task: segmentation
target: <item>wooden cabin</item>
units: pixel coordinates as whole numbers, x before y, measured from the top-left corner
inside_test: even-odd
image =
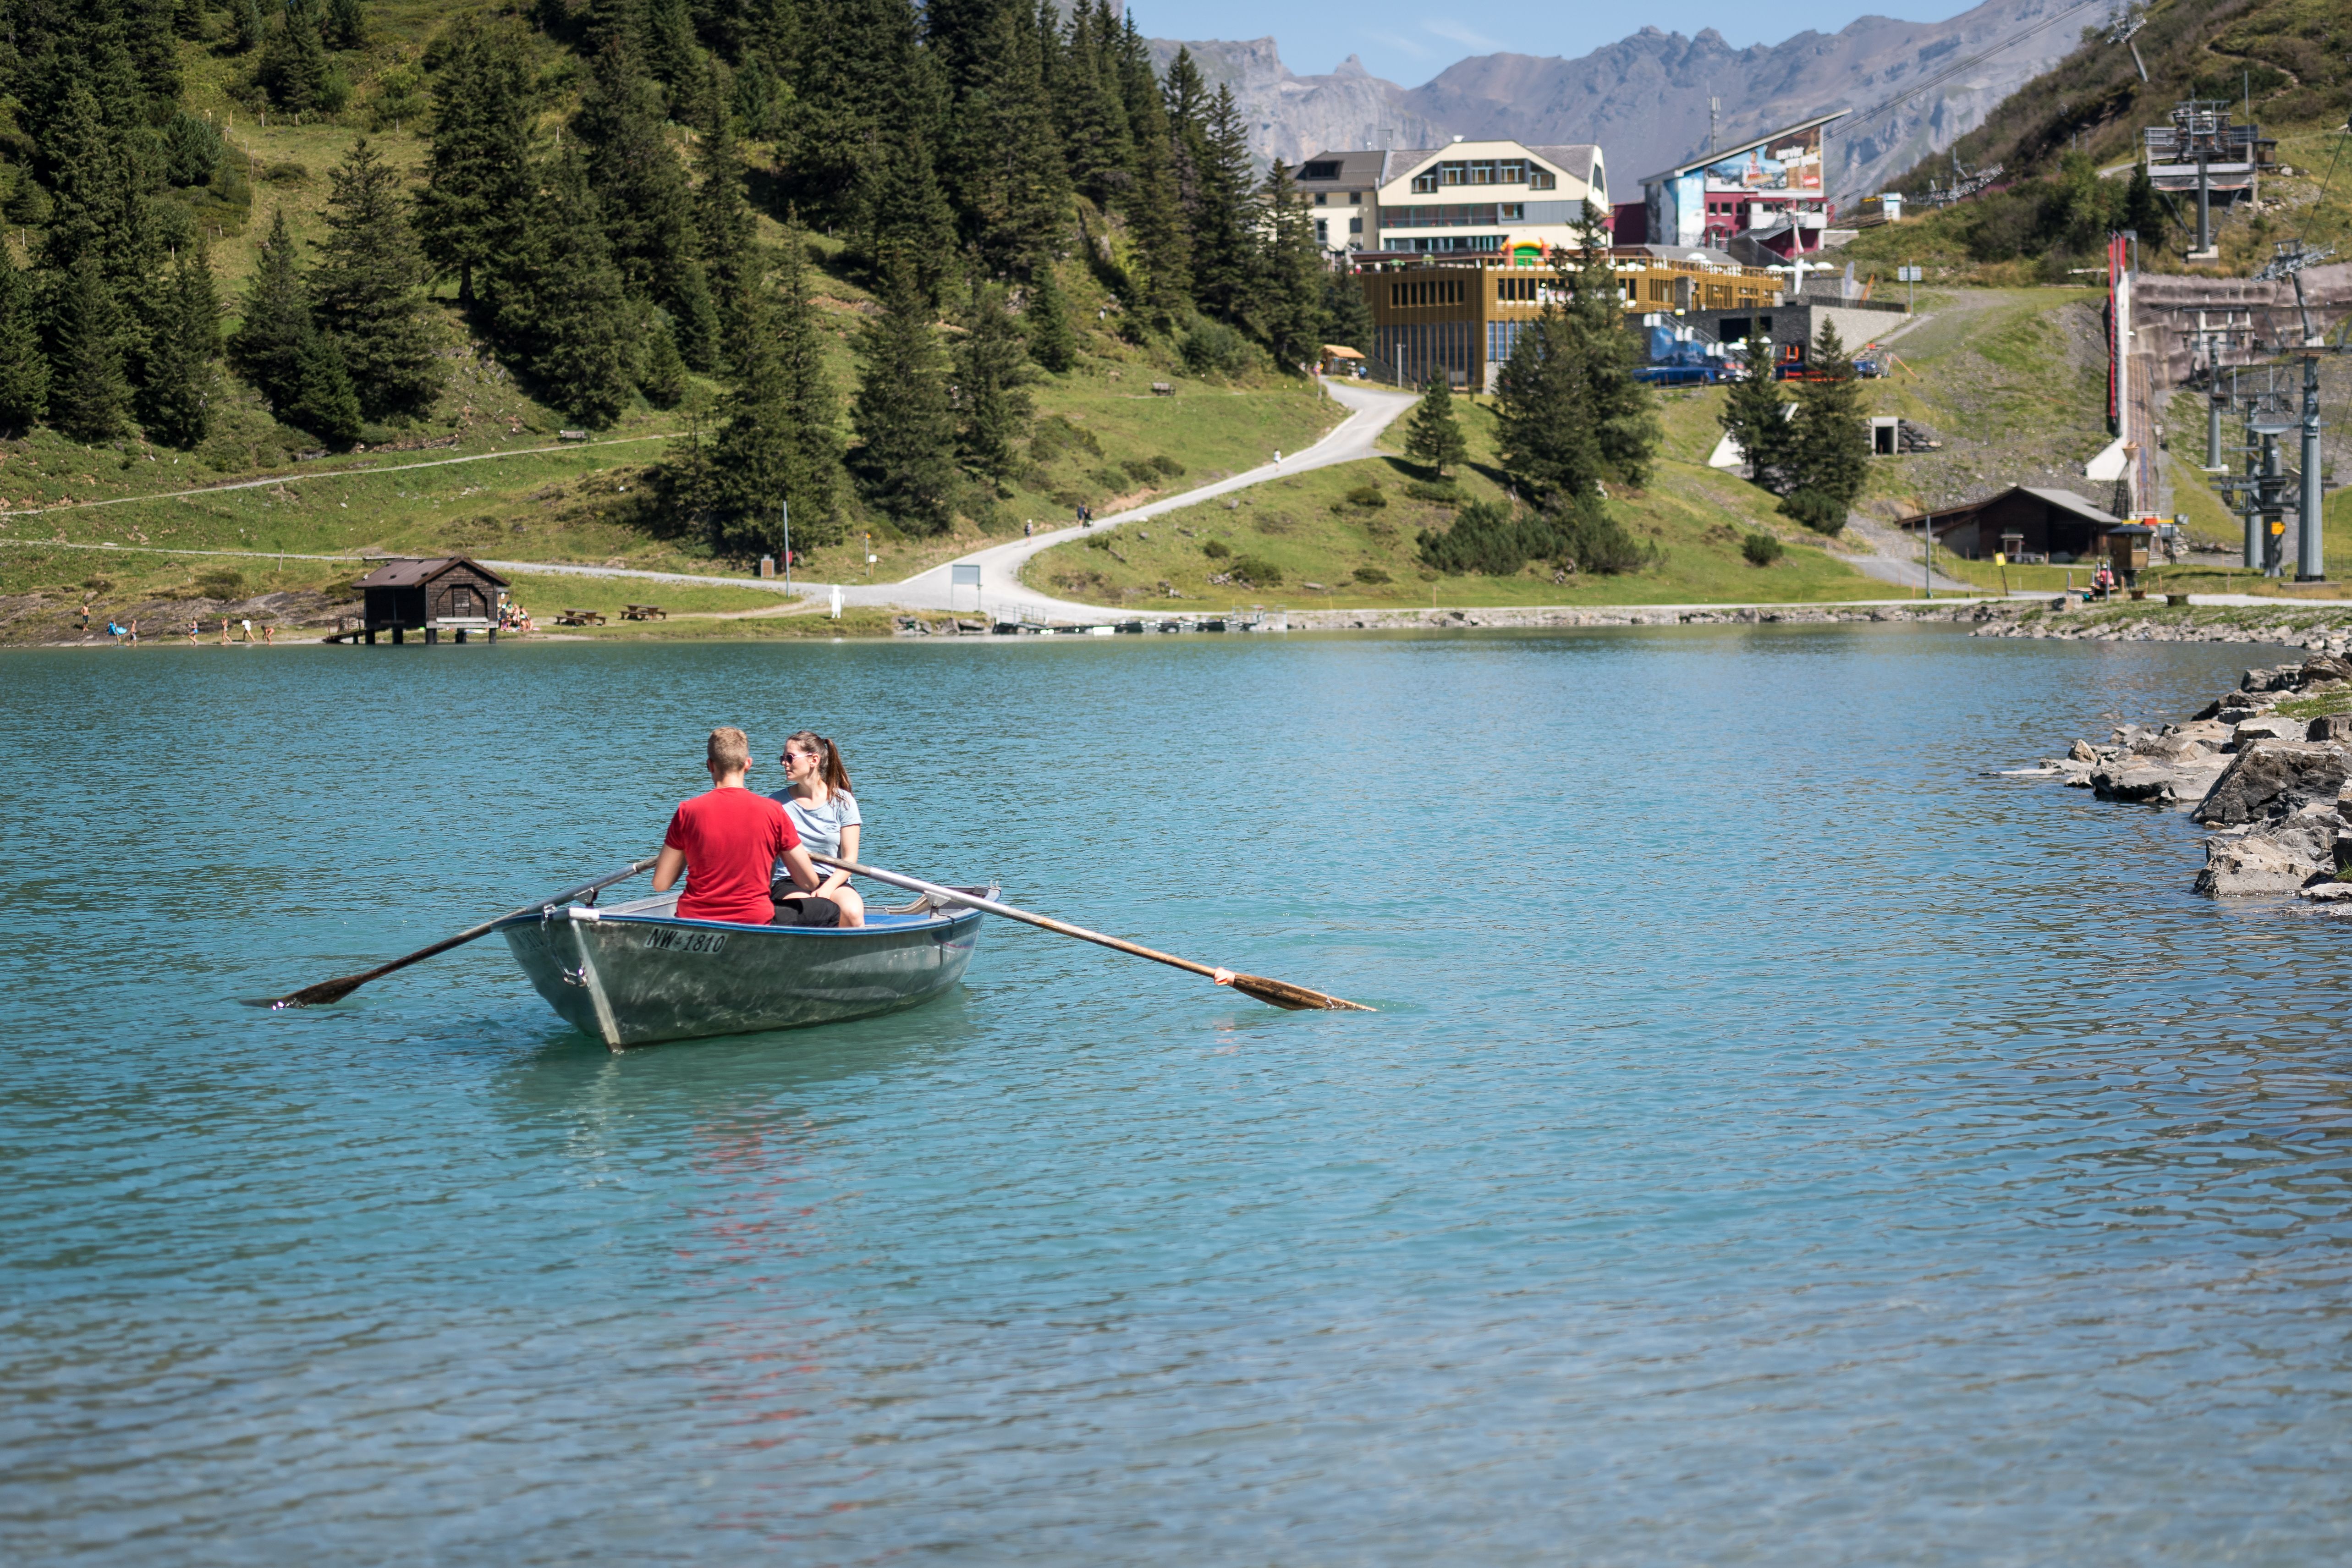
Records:
[[[2106,552],[2105,537],[2124,521],[2069,490],[2017,485],[1989,499],[1901,520],[1897,525],[1906,530],[1931,529],[1937,546],[1969,559],[1989,559],[1997,552],[2008,552],[2023,561],[2064,564]]]
[[[403,642],[405,630],[421,630],[429,645],[446,629],[462,643],[469,632],[480,631],[495,642],[499,593],[509,585],[509,581],[467,557],[384,561],[356,584],[362,593],[364,641],[373,644],[380,630],[389,630],[393,643]]]

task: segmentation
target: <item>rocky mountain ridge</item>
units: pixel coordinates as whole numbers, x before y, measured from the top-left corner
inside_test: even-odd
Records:
[[[1988,0],[1948,21],[1920,23],[1868,16],[1831,35],[1806,30],[1777,45],[1734,48],[1711,27],[1690,37],[1649,26],[1576,59],[1502,53],[1464,58],[1415,89],[1373,77],[1353,55],[1330,74],[1298,75],[1283,63],[1275,39],[1151,42],[1160,68],[1188,47],[1212,84],[1231,83],[1247,118],[1257,156],[1292,161],[1330,147],[1435,145],[1455,135],[1512,137],[1536,145],[1598,142],[1604,151],[1614,200],[1634,199],[1640,178],[1705,149],[1710,98],[1721,99],[1717,142],[1728,142],[1833,109],[1868,110],[2011,37],[2016,42],[1830,142],[1830,183],[1849,202],[1959,139],[2013,91],[2079,46],[2069,0]]]

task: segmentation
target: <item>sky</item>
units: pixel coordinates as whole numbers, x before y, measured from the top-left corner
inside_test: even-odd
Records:
[[[1833,32],[1864,15],[1882,15],[1915,21],[1941,21],[1970,8],[1978,0],[1885,0],[1875,6],[1841,0],[1794,12],[1726,0],[1666,0],[1633,6],[1580,3],[1549,6],[1431,5],[1425,0],[1358,0],[1344,5],[1307,0],[1129,0],[1139,27],[1146,36],[1164,38],[1247,40],[1272,35],[1286,66],[1301,75],[1329,72],[1352,53],[1373,73],[1409,87],[1419,86],[1463,57],[1501,52],[1574,58],[1649,26],[1689,36],[1712,26],[1735,47],[1778,43],[1801,30]]]

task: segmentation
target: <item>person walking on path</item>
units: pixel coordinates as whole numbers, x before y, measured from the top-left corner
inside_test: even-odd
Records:
[[[1024,520],[1024,539],[1034,537],[1034,520]],[[88,609],[85,605],[85,615]]]
[[[265,623],[263,629],[262,639],[265,646],[274,646],[274,623]]]
[[[241,641],[248,644],[254,641],[252,623],[249,618],[241,619],[242,633]]]
[[[138,638],[138,619],[134,616],[130,622],[127,634],[130,644],[136,645]]]
[[[91,601],[86,596],[82,602],[79,612],[76,628],[77,632],[84,635],[88,633],[91,618]]]
[[[229,629],[230,622],[225,615],[220,619],[219,638],[219,646],[226,647],[230,644]]]
[[[200,635],[200,623],[196,618],[192,617],[187,629],[187,638],[192,647],[198,646]]]

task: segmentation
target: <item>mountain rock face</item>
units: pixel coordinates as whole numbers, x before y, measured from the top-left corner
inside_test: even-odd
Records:
[[[1434,145],[1454,135],[1510,137],[1538,145],[1599,142],[1611,172],[1613,199],[1634,199],[1640,178],[1705,150],[1710,97],[1721,100],[1718,142],[1732,142],[1832,109],[1868,110],[2012,37],[2015,42],[1893,109],[1831,137],[1828,180],[1846,205],[1975,127],[1994,105],[2076,47],[2085,13],[2054,21],[2071,0],[1991,0],[1945,22],[1914,23],[1864,16],[1833,35],[1805,31],[1778,45],[1734,49],[1712,28],[1689,37],[1648,27],[1575,60],[1500,53],[1461,60],[1422,87],[1408,89],[1370,75],[1354,57],[1328,76],[1297,76],[1281,62],[1273,39],[1187,44],[1213,85],[1229,80],[1248,118],[1257,154],[1294,161],[1327,147]],[[1155,39],[1155,61],[1163,68],[1180,45]]]

